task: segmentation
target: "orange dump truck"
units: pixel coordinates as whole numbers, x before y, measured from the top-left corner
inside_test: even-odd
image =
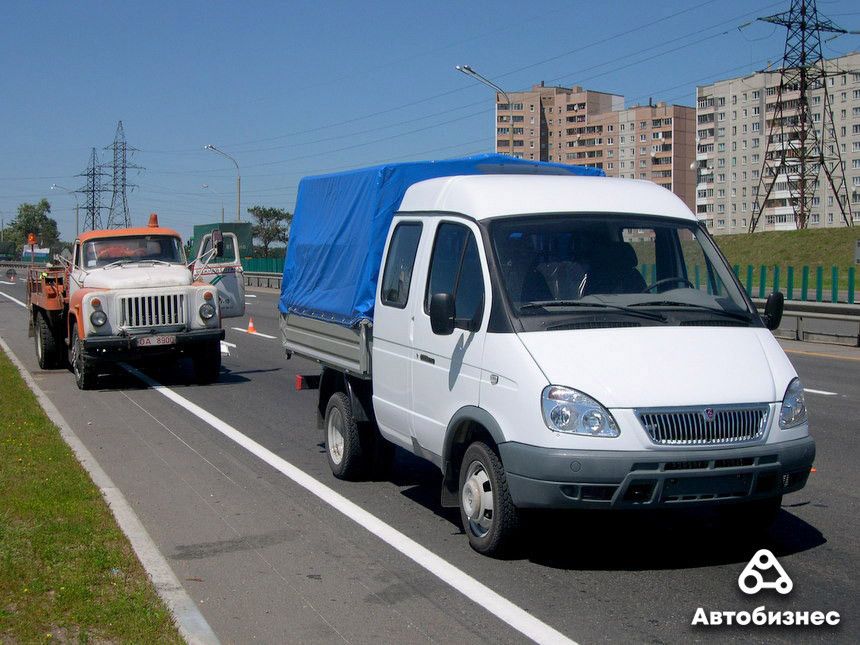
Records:
[[[75,241],[71,261],[61,268],[30,268],[27,281],[27,301],[30,312],[30,333],[34,337],[39,366],[44,369],[66,366],[73,372],[79,389],[92,389],[109,363],[188,356],[192,359],[197,382],[208,383],[217,380],[221,365],[222,315],[217,287],[199,278],[212,260],[223,254],[223,241],[219,232],[214,232],[209,252],[196,260],[193,272],[187,264],[181,238],[175,230],[158,226],[157,216],[152,215],[147,227],[82,232]]]

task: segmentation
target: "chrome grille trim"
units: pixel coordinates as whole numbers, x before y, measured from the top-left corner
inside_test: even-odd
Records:
[[[181,293],[170,294],[131,296],[123,296],[119,297],[120,315],[120,327],[129,329],[166,327],[185,324],[185,294]]]
[[[717,405],[677,408],[659,408],[634,410],[636,415],[652,442],[661,446],[717,446],[734,445],[760,441],[764,436],[769,423],[770,407],[767,403],[736,406]]]

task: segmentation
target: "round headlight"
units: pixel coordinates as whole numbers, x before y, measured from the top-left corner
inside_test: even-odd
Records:
[[[96,327],[100,327],[104,325],[107,321],[107,315],[102,310],[97,310],[92,313],[90,317],[91,323]]]
[[[215,306],[207,302],[200,306],[199,311],[200,317],[204,320],[209,320],[215,315],[216,311]]]

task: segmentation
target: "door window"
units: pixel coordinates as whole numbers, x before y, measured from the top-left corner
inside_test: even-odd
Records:
[[[223,235],[223,255],[219,257],[212,257],[209,264],[235,263],[237,256],[233,237],[229,235]],[[212,239],[211,235],[207,235],[203,242],[199,255],[203,256],[211,250],[212,246]]]
[[[471,231],[462,225],[447,222],[441,224],[438,229],[432,255],[425,303],[425,312],[429,313],[429,306],[433,293],[450,293],[454,296],[456,316],[458,320],[470,320],[474,318],[479,326],[484,300],[484,289],[482,269],[476,241]]]
[[[422,227],[421,223],[402,223],[397,225],[391,239],[390,246],[383,274],[381,294],[381,304],[398,308],[405,308],[408,300],[413,269],[417,250],[420,239]]]

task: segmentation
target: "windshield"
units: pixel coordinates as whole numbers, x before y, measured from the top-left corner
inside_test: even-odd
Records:
[[[499,274],[511,311],[527,331],[581,326],[698,325],[761,325],[750,308],[737,281],[707,234],[693,221],[619,214],[595,215],[538,215],[501,218],[490,223],[490,236]]]
[[[82,266],[87,269],[102,267],[112,264],[119,264],[137,262],[183,263],[183,253],[179,239],[173,236],[157,235],[140,235],[95,239],[84,242],[82,249]]]

